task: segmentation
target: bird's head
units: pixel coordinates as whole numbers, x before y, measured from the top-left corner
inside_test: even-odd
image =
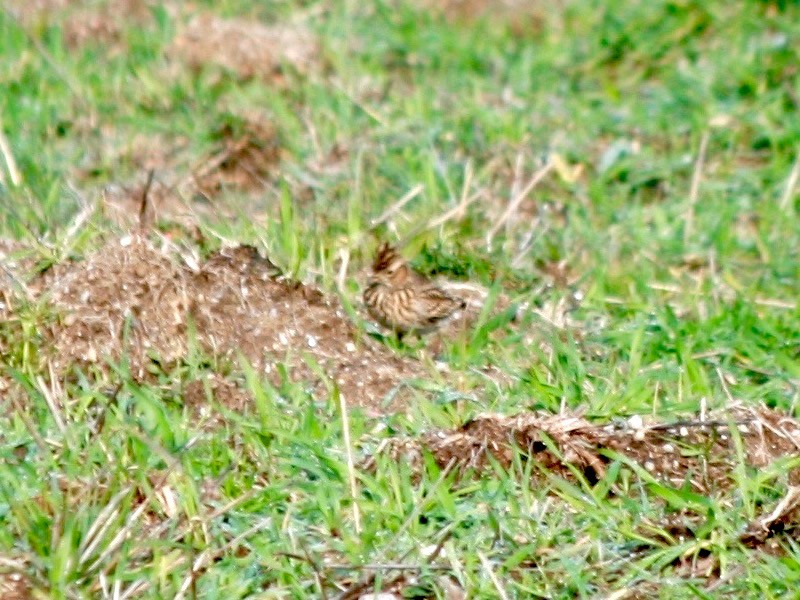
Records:
[[[372,264],[372,273],[371,280],[389,285],[398,285],[404,283],[408,277],[410,272],[410,268],[404,258],[388,243],[384,242],[378,249]]]

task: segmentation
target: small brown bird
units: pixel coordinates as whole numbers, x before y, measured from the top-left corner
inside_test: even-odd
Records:
[[[419,273],[413,270],[397,251],[387,243],[383,243],[377,251],[363,299],[369,314],[384,327],[396,331],[399,340],[407,333],[414,333],[420,335],[434,331],[458,311],[466,307],[466,301],[452,296]]]

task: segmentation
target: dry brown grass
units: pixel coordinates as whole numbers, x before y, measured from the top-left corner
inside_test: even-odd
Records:
[[[314,36],[305,28],[287,25],[268,26],[257,22],[241,19],[222,19],[209,13],[202,13],[193,17],[176,36],[171,49],[172,54],[196,70],[212,65],[226,69],[243,79],[259,77],[275,82],[279,81],[283,66],[288,65],[304,74],[313,69],[318,60],[319,46]]]

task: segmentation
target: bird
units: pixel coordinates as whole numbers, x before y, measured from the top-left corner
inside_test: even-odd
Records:
[[[461,298],[453,296],[413,269],[394,247],[385,242],[379,246],[373,261],[372,270],[363,293],[363,300],[369,315],[385,328],[395,332],[400,342],[407,333],[413,333],[419,336],[435,331],[458,312],[466,307],[466,302]]]

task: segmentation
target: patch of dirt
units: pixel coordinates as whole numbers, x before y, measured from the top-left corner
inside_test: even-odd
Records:
[[[221,67],[234,73],[241,79],[262,78],[274,83],[280,82],[283,66],[288,64],[301,73],[309,73],[319,60],[319,44],[311,32],[302,27],[286,25],[269,26],[253,21],[241,19],[222,19],[209,13],[201,13],[192,18],[179,32],[173,42],[170,53],[196,70],[211,65]]]
[[[401,408],[405,399],[399,392],[384,407],[383,398],[404,381],[422,375],[419,363],[399,356],[368,338],[360,339],[338,302],[316,289],[282,277],[279,269],[248,245],[217,251],[205,263],[190,255],[178,256],[167,243],[162,249],[138,234],[113,241],[83,261],[55,266],[42,283],[52,306],[63,317],[47,331],[53,366],[63,373],[74,363],[106,369],[106,359],[118,360],[124,354],[135,377],[145,379],[153,368],[172,365],[186,356],[190,334],[190,322],[199,345],[209,353],[235,362],[240,352],[277,385],[282,381],[281,365],[286,365],[291,381],[309,381],[317,391],[325,386],[308,362],[311,357],[337,383],[348,402],[380,413]],[[200,390],[189,390],[189,400],[200,401]],[[242,398],[231,394],[237,406]]]
[[[34,598],[29,580],[21,573],[16,572],[4,573],[0,573],[0,597],[4,600],[30,600]],[[0,565],[2,565],[2,557],[0,557]]]
[[[124,43],[124,31],[134,25],[141,27],[147,24],[151,17],[150,7],[151,3],[147,0],[114,0],[99,6],[83,6],[68,13],[62,25],[64,40],[67,47],[73,49],[80,48],[90,43],[100,45],[113,54],[121,54],[128,48]]]
[[[656,481],[678,488],[688,484],[693,492],[705,495],[730,489],[735,484],[731,476],[738,464],[736,440],[741,439],[746,467],[762,469],[779,459],[800,454],[800,421],[766,408],[735,407],[724,413],[710,415],[707,419],[669,423],[645,423],[641,417],[636,416],[621,424],[596,425],[577,415],[528,413],[511,416],[492,414],[480,415],[457,430],[431,432],[419,440],[393,440],[385,450],[395,457],[421,466],[422,449],[428,450],[442,467],[452,463],[458,470],[483,469],[490,457],[506,467],[510,466],[516,448],[537,462],[545,472],[571,478],[576,467],[591,484],[605,477],[607,467],[617,456],[646,473]],[[800,468],[788,473],[790,484],[800,485]]]

